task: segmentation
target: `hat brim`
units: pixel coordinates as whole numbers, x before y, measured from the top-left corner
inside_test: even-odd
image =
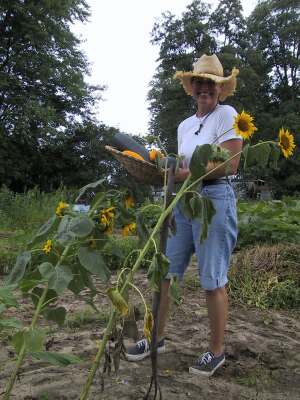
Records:
[[[209,79],[222,85],[221,87],[220,100],[223,101],[229,96],[233,95],[236,89],[236,78],[239,73],[239,69],[233,68],[231,75],[227,77],[223,77],[207,73],[197,73],[191,72],[177,71],[174,76],[175,79],[179,79],[182,84],[185,91],[188,95],[192,96],[192,77]]]

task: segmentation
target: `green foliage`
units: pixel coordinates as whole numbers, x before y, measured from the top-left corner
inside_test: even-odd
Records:
[[[31,259],[31,252],[27,251],[19,255],[18,255],[15,266],[14,267],[10,273],[7,280],[7,284],[9,285],[14,284],[18,284],[19,282],[23,277],[25,273],[26,266],[27,266]]]
[[[100,314],[95,312],[95,311],[90,308],[85,308],[80,310],[73,312],[75,313],[68,314],[66,319],[65,324],[67,327],[72,329],[79,328],[88,324],[94,323],[97,322],[103,324],[103,323],[107,323],[109,315],[107,311],[106,310],[100,313]]]
[[[0,191],[0,230],[16,230],[16,228],[26,230],[33,230],[45,224],[45,221],[50,218],[54,219],[53,212],[60,200],[64,199],[68,202],[72,199],[73,195],[72,191],[61,188],[51,193],[45,193],[36,188],[35,188],[24,193],[16,193],[3,186]]]
[[[300,200],[286,197],[282,200],[251,202],[238,201],[238,216],[239,226],[238,247],[241,248],[247,245],[258,243],[278,243],[282,242],[291,243],[300,243]]]
[[[167,274],[169,266],[169,261],[167,257],[163,254],[161,253],[155,253],[152,259],[152,261],[148,270],[147,276],[149,280],[150,287],[155,291],[159,291],[160,285],[160,284],[163,279]]]
[[[78,258],[82,266],[88,271],[98,276],[104,281],[108,280],[110,276],[110,272],[107,267],[106,268],[105,262],[102,256],[99,252],[94,250],[87,247],[80,247],[78,251]]]
[[[11,342],[17,353],[20,353],[20,351],[24,343],[25,343],[26,349],[31,352],[41,351],[43,347],[43,342],[45,337],[45,333],[42,331],[38,329],[31,329],[33,328],[25,329],[24,327],[24,329],[18,332],[12,337]]]
[[[35,359],[52,365],[61,366],[67,366],[71,364],[76,364],[82,362],[82,360],[78,357],[74,355],[61,353],[57,353],[46,351],[48,352],[40,352],[34,351],[36,352],[31,352],[31,356]]]
[[[78,20],[84,22],[89,17],[89,7],[85,0],[75,0],[56,2],[46,0],[25,2],[21,0],[5,0],[0,3],[0,85],[1,91],[0,114],[0,137],[2,145],[0,151],[0,181],[18,192],[35,185],[43,187],[57,188],[62,182],[66,183],[71,178],[69,171],[75,172],[76,162],[78,160],[77,170],[92,159],[81,161],[76,146],[83,132],[94,127],[94,131],[100,128],[93,121],[93,109],[99,98],[103,88],[89,85],[85,80],[85,75],[89,74],[88,60],[79,48],[80,42],[71,31],[71,25]],[[89,134],[90,138],[96,134]],[[85,150],[87,146],[80,147]],[[78,172],[77,182],[80,177]]]

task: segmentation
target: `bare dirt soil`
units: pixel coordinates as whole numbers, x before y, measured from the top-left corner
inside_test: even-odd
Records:
[[[183,289],[183,303],[178,307],[173,306],[168,327],[166,341],[166,352],[159,355],[159,380],[164,400],[202,399],[271,400],[284,399],[295,400],[300,398],[300,330],[299,313],[282,311],[261,311],[242,307],[237,304],[231,304],[226,340],[226,363],[212,378],[204,378],[189,374],[188,368],[202,352],[206,351],[208,346],[208,325],[203,291],[190,283],[197,281],[195,269],[192,267],[188,274],[188,283]],[[96,352],[96,340],[100,338],[106,323],[100,320],[89,321],[82,318],[82,323],[77,326],[68,324],[61,329],[54,325],[48,326],[47,345],[49,350],[74,354],[79,356],[85,361],[81,364],[62,367],[51,366],[28,358],[22,368],[11,398],[15,400],[69,400],[78,399],[92,360]],[[104,391],[102,391],[102,381],[100,373],[96,376],[90,396],[90,400],[106,399],[111,400],[143,399],[149,384],[151,373],[151,364],[149,359],[136,363],[121,360],[119,372],[104,376]],[[13,350],[5,340],[0,345],[0,394],[2,391],[13,366]],[[86,307],[83,302],[74,299],[71,293],[64,296],[63,303],[68,309],[70,317],[81,314]],[[30,321],[31,306],[29,302],[22,311],[13,312],[25,323]],[[141,273],[136,280],[143,293],[149,293],[146,278]],[[108,300],[104,297],[98,297],[98,307],[106,312],[109,308]]]

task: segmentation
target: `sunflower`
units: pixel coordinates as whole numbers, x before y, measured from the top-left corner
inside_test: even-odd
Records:
[[[52,242],[53,241],[49,239],[49,240],[46,241],[43,247],[43,252],[48,255],[51,251],[53,246]]]
[[[111,208],[103,209],[101,212],[99,217],[100,221],[104,228],[104,233],[111,234],[114,223],[115,213],[115,207],[109,207]]]
[[[57,216],[62,217],[64,214],[65,210],[69,208],[69,205],[66,203],[62,201],[60,201],[56,209],[56,214]]]
[[[131,233],[135,233],[136,229],[136,223],[134,222],[131,223],[126,225],[122,228],[122,236],[128,236],[130,232]]]
[[[237,135],[243,136],[241,137],[246,140],[250,138],[257,129],[253,123],[253,117],[249,114],[245,113],[243,109],[243,111],[235,117],[235,121],[233,127]]]
[[[278,144],[281,149],[283,154],[285,158],[287,158],[292,155],[294,150],[296,146],[294,140],[294,136],[290,133],[288,129],[281,128],[279,131],[279,142]]]

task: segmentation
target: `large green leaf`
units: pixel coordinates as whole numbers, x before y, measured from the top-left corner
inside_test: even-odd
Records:
[[[64,215],[61,220],[58,227],[57,232],[59,234],[63,232],[64,232],[68,231],[70,222],[72,219],[73,218],[69,215]]]
[[[29,243],[30,246],[34,246],[35,244],[40,242],[46,238],[56,227],[58,224],[60,220],[55,214],[38,230],[38,231],[34,237]]]
[[[93,221],[86,216],[79,216],[72,219],[69,225],[69,231],[73,233],[77,236],[81,238],[88,236],[92,231],[94,229],[94,225]]]
[[[17,353],[19,353],[24,343],[25,343],[26,349],[27,351],[32,352],[30,351],[35,352],[40,351],[43,347],[43,342],[45,337],[45,333],[42,331],[38,329],[33,329],[29,328],[31,329],[22,329],[24,330],[18,332],[12,337],[11,342]]]
[[[147,275],[151,288],[156,291],[159,291],[160,285],[164,277],[167,275],[169,267],[169,261],[167,257],[162,253],[155,253],[150,264]]]
[[[257,162],[257,166],[261,167],[265,167],[268,163],[271,150],[269,143],[264,143],[262,144],[261,144],[255,148],[255,157]]]
[[[36,307],[40,298],[41,297],[43,292],[43,288],[39,287],[36,287],[32,290],[31,294],[31,298],[34,305]],[[49,304],[55,302],[57,299],[57,293],[53,290],[48,289],[45,299],[45,303]]]
[[[66,289],[73,278],[73,276],[72,272],[68,266],[61,265],[56,267],[51,275],[48,279],[49,287],[49,289],[53,289],[58,295],[61,295],[65,289]]]
[[[35,279],[31,279],[26,276],[26,278],[25,278],[20,282],[19,286],[20,290],[24,293],[28,293],[28,292],[39,284],[40,284],[40,280]]]
[[[15,265],[9,275],[6,281],[7,284],[16,284],[20,282],[23,277],[25,273],[26,267],[27,266],[31,259],[31,253],[30,251],[26,251],[19,255],[18,256]]]
[[[12,292],[13,292],[14,286],[3,286],[1,287],[0,288],[0,304],[3,304],[7,307],[18,307],[18,305],[17,301]]]
[[[250,168],[255,166],[256,167],[264,167],[268,164],[269,158],[271,154],[271,147],[269,143],[262,143],[258,145],[251,146],[248,144],[244,147],[243,151],[244,161],[244,169]],[[273,161],[275,156],[275,160],[276,158],[275,150],[273,150],[272,155]]]
[[[193,197],[193,194],[191,193],[184,193],[180,199],[179,201],[180,207],[180,208],[185,216],[189,219],[192,219],[193,217],[193,210],[191,207],[190,201]]]
[[[97,181],[96,181],[86,185],[87,186],[82,187],[79,191],[79,193],[75,201],[76,202],[81,198],[88,189],[94,189],[103,184],[104,181],[105,183],[105,179],[101,179]]]
[[[209,225],[215,213],[215,210],[212,201],[208,198],[199,194],[194,193],[190,201],[190,207],[192,211],[192,218],[201,220],[201,232],[200,241],[201,243],[207,238]]]
[[[56,322],[60,326],[64,324],[65,319],[66,315],[66,309],[63,307],[59,307],[55,308],[51,307],[48,307],[43,310],[43,314],[46,319],[52,321]]]
[[[150,235],[150,233],[148,229],[144,220],[144,217],[142,213],[138,212],[136,215],[136,230],[138,235],[140,248],[141,246],[142,248],[147,241]]]
[[[201,221],[201,230],[200,243],[202,243],[207,238],[208,234],[208,229],[212,219],[215,214],[215,210],[212,202],[209,198],[202,196],[202,211],[200,219]]]
[[[192,176],[192,180],[198,179],[200,177],[205,174],[206,166],[209,160],[213,153],[213,149],[211,144],[205,144],[200,146],[198,145],[195,149],[192,156],[189,167]]]
[[[38,269],[42,277],[48,281],[52,275],[55,269],[53,265],[49,262],[45,262],[38,266]]]
[[[55,240],[60,243],[64,247],[74,240],[75,236],[75,234],[74,233],[69,231],[70,224],[73,218],[69,215],[65,215],[61,220],[61,221],[58,227],[57,233],[55,236]]]
[[[79,248],[78,255],[79,260],[81,264],[87,271],[100,277],[103,281],[107,281],[108,280],[110,276],[110,272],[108,268],[106,266],[104,260],[101,255],[101,254],[94,250],[88,247],[83,246]]]
[[[67,366],[71,364],[76,364],[82,362],[82,359],[74,355],[61,353],[49,352],[31,352],[31,356],[36,359],[45,362],[49,363],[53,365],[62,366]]]

